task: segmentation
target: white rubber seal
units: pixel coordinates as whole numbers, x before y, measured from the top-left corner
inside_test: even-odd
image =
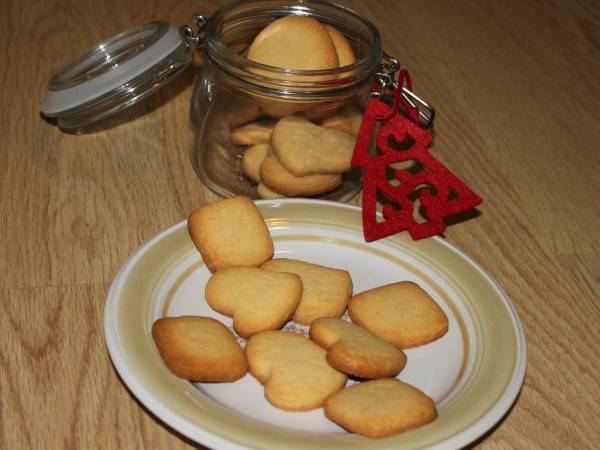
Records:
[[[87,102],[95,99],[125,84],[146,71],[184,44],[179,35],[177,28],[170,27],[168,31],[155,43],[133,58],[96,77],[66,89],[55,91],[49,90],[41,109],[42,113],[49,116],[77,107]],[[136,39],[133,35],[130,39]]]

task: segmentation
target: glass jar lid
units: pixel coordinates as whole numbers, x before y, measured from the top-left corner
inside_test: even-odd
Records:
[[[189,65],[192,59],[192,50],[181,38],[177,28],[171,27],[166,21],[156,21],[142,25],[119,34],[101,43],[58,71],[49,81],[47,96],[40,110],[46,117],[56,119],[60,128],[73,128],[88,125],[133,105],[159,89],[175,77]]]

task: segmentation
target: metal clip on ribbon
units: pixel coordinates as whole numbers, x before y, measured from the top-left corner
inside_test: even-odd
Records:
[[[386,88],[392,88],[394,97],[393,106],[388,117],[382,117],[381,120],[388,120],[401,104],[404,108],[406,113],[411,120],[424,129],[429,129],[433,127],[435,116],[435,110],[430,104],[412,92],[412,84],[409,73],[406,69],[402,69],[398,60],[384,53],[383,61],[381,65],[381,71],[376,74],[377,82],[371,94],[372,96],[384,99],[386,95]],[[399,71],[399,76],[398,80],[394,79]]]

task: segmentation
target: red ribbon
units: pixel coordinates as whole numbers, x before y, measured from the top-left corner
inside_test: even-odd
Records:
[[[419,112],[417,108],[409,104],[404,98],[402,94],[404,86],[405,88],[412,92],[412,81],[409,72],[405,69],[400,69],[399,73],[398,86],[395,90],[395,96],[394,103],[387,115],[376,118],[379,120],[388,121],[395,115],[400,105],[404,108],[409,119],[416,124],[419,125]]]

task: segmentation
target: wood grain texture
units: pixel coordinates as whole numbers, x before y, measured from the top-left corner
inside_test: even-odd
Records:
[[[134,398],[124,387],[110,363],[103,340],[103,307],[108,284],[88,284],[83,286],[51,287],[0,291],[0,326],[3,344],[0,350],[0,392],[2,400],[0,407],[0,448],[23,449],[45,448],[54,449],[108,448],[112,449],[135,448],[188,448],[187,442],[157,422]]]
[[[195,12],[210,13],[225,1],[81,1],[13,2],[0,0],[2,37],[0,47],[0,269],[0,448],[22,449],[37,448],[194,448],[192,444],[156,420],[129,394],[112,367],[105,348],[102,326],[103,303],[110,281],[131,252],[153,234],[185,217],[196,206],[218,198],[198,180],[189,159],[193,136],[187,120],[196,66],[122,118],[79,134],[67,134],[43,120],[39,114],[48,79],[59,67],[103,39],[143,22],[163,17],[173,25],[188,23]],[[445,236],[479,261],[498,281],[512,299],[522,319],[528,342],[528,371],[521,395],[505,420],[471,447],[485,449],[594,449],[600,440],[600,327],[600,232],[600,10],[595,0],[559,1],[430,1],[340,1],[369,18],[380,29],[386,50],[411,71],[416,91],[434,104],[438,113],[432,152],[485,198],[477,216],[449,227]]]

